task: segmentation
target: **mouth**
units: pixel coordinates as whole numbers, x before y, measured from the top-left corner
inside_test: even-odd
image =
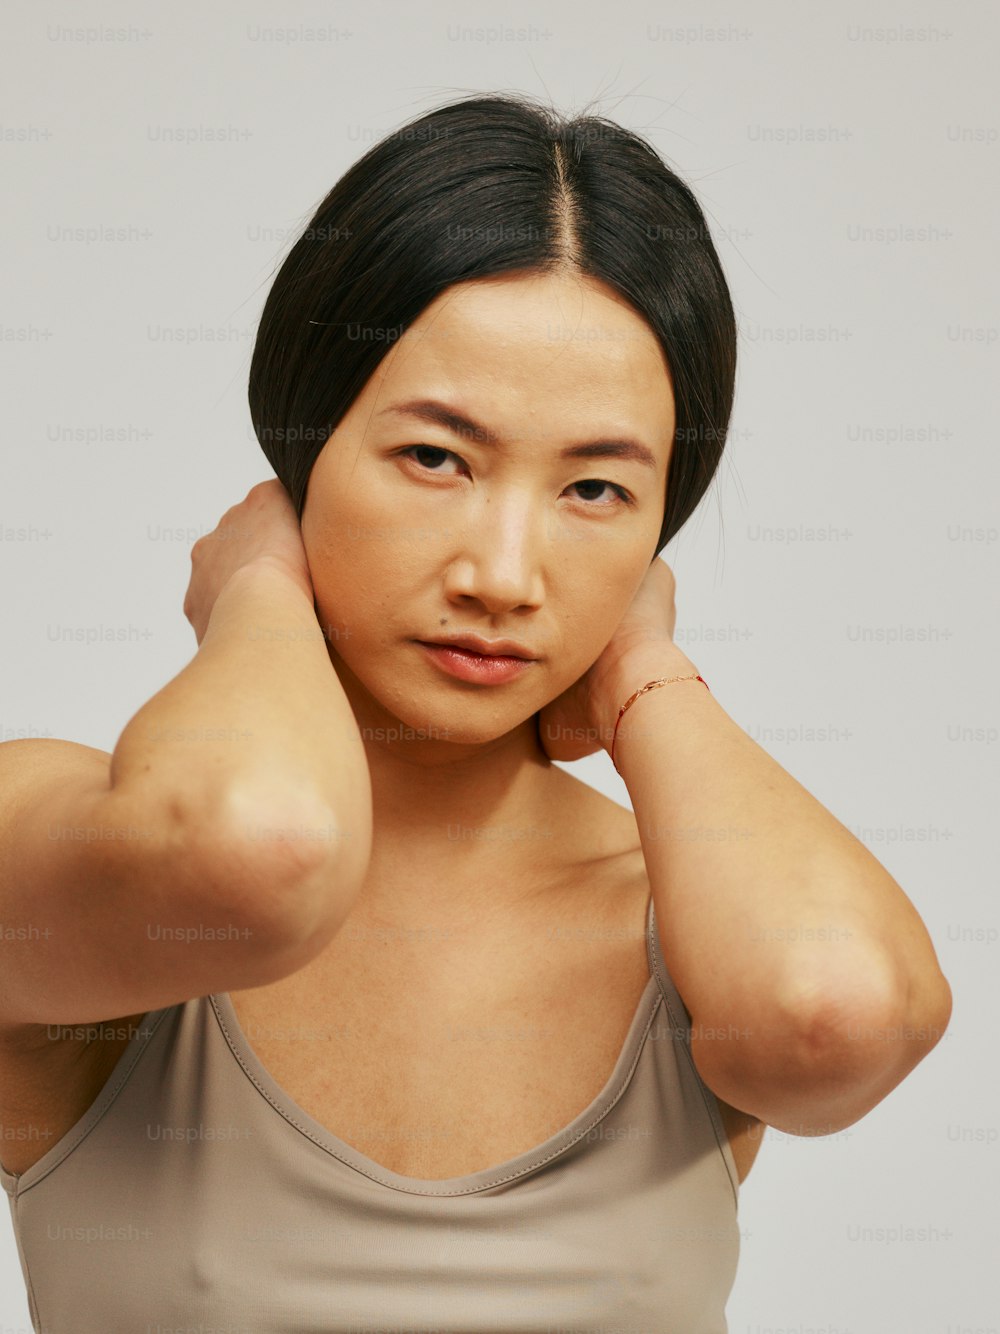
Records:
[[[511,652],[506,647],[511,641],[496,641],[488,651],[467,647],[468,640],[440,642],[414,640],[415,644],[423,649],[429,660],[439,669],[449,676],[465,682],[482,685],[499,685],[515,680],[536,661],[525,654],[523,646],[517,645],[521,652]]]
[[[534,657],[525,646],[510,640],[485,641],[473,636],[466,636],[443,641],[429,641],[417,640],[416,642],[432,648],[451,650],[467,655],[472,658],[535,661]]]

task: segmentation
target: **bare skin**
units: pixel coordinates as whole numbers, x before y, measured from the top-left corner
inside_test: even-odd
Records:
[[[632,815],[562,770],[553,769],[563,835],[544,855],[551,881],[517,916],[460,926],[451,915],[403,922],[380,916],[364,893],[333,943],[308,966],[272,985],[229,993],[245,1038],[278,1084],[297,1105],[375,1163],[406,1176],[432,1180],[458,1177],[499,1165],[552,1136],[595,1099],[612,1071],[649,976],[644,934],[649,885]],[[6,1143],[1,1160],[9,1171],[24,1172],[80,1118],[97,1095],[143,1016],[138,1014],[107,1021],[117,1035],[83,1046],[77,1042],[8,1045],[2,1054],[6,1126],[33,1126],[32,1139]],[[757,1119],[717,1099],[741,1183],[749,1173],[765,1129]],[[552,824],[537,817],[530,841],[551,844]],[[294,1041],[286,1034],[322,1034],[322,1041]]]
[[[463,286],[436,300],[387,358],[321,453],[312,474],[301,527],[321,623],[327,627],[332,659],[365,737],[375,808],[373,854],[366,886],[348,926],[379,924],[400,934],[447,930],[451,946],[367,948],[346,930],[317,960],[310,977],[232,996],[237,1012],[248,1020],[315,1009],[356,1016],[334,1069],[353,1071],[348,1085],[313,1069],[307,1054],[257,1047],[286,1090],[331,1130],[380,1118],[354,1146],[405,1175],[456,1176],[503,1161],[565,1124],[595,1097],[610,1073],[648,976],[642,933],[649,886],[633,815],[553,765],[539,746],[532,713],[571,686],[604,649],[649,566],[658,535],[675,417],[670,379],[659,345],[642,319],[602,285],[576,278],[531,276]],[[518,681],[494,688],[454,681],[427,664],[415,640],[444,632],[519,639],[539,658]],[[387,1080],[366,1102],[374,1062],[349,1061],[356,1050],[417,1064],[440,1119],[468,1125],[469,1101],[480,1107],[485,1069],[490,1068],[491,1110],[471,1143],[454,1134],[413,1147],[379,1133],[412,1122],[414,1101],[406,1079]],[[551,1032],[498,1072],[495,1043],[448,1045],[432,1036],[459,1013],[486,1027],[514,1011]],[[509,442],[506,449],[386,410],[408,399],[429,397],[457,404]],[[632,933],[624,948],[596,950],[589,960],[551,946],[551,923],[612,924]],[[623,434],[647,444],[656,467],[607,458],[555,461],[562,446]],[[735,1109],[722,1108],[742,1177],[760,1146],[759,1121]],[[410,977],[429,1036],[414,1058],[414,1024],[390,980]],[[381,1007],[403,1004],[402,1029],[379,1038],[374,998]],[[535,1085],[525,1106],[526,1066],[552,1073],[554,1053],[561,1076]],[[480,829],[495,837],[455,841],[448,829]],[[608,482],[628,488],[635,505],[623,507]],[[551,837],[498,837],[541,827]],[[401,723],[419,735],[389,741]],[[569,329],[601,339],[552,337]]]
[[[649,975],[644,934],[649,885],[630,815],[559,769],[562,800],[556,811],[566,830],[559,835],[543,816],[535,820],[530,837],[540,843],[546,829],[559,840],[539,864],[549,883],[519,907],[478,921],[458,919],[445,908],[402,916],[375,907],[385,896],[364,894],[334,942],[312,965],[272,986],[230,994],[240,1025],[259,1058],[285,1092],[320,1123],[379,1165],[403,1175],[427,1179],[453,1178],[502,1164],[559,1131],[595,1099],[613,1070]],[[741,1181],[760,1146],[756,1120],[720,1103]],[[287,1032],[323,1033],[322,1042],[288,1041]]]
[[[311,474],[300,532],[318,619],[364,740],[373,796],[374,848],[362,891],[343,929],[305,968],[268,986],[230,994],[245,1031],[311,1023],[348,1013],[350,1035],[335,1041],[321,1067],[314,1052],[262,1039],[251,1044],[290,1096],[335,1133],[392,1170],[429,1179],[462,1175],[501,1162],[547,1138],[591,1102],[610,1074],[649,975],[642,933],[649,886],[633,815],[551,763],[574,754],[541,746],[535,715],[575,684],[601,655],[650,567],[661,523],[675,417],[671,377],[658,342],[640,315],[601,282],[562,273],[519,275],[460,285],[439,296],[390,351],[324,447]],[[87,1052],[27,1054],[17,1105],[4,1111],[64,1133],[92,1101],[125,1043],[108,1039]],[[515,681],[476,685],[445,674],[417,642],[458,634],[517,640],[534,659]],[[445,402],[493,430],[503,443],[390,410],[408,399]],[[491,1040],[440,1041],[446,1025],[501,1026],[516,1019],[545,1035],[502,1053]],[[760,1121],[720,1103],[741,1180],[760,1146]],[[559,457],[572,444],[625,437],[643,445],[653,466],[623,456]],[[411,1125],[415,1115],[442,1123],[450,1133],[416,1143],[383,1133]],[[21,1172],[55,1140],[4,1148],[4,1166]],[[589,945],[553,943],[552,927],[583,926]],[[492,831],[491,837],[454,838],[453,829]],[[376,1080],[372,1073],[392,1061],[396,1078]],[[10,1049],[3,1058],[8,1073],[20,1058]],[[422,932],[434,945],[406,943]]]

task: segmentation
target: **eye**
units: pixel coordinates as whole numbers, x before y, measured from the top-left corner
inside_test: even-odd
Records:
[[[607,500],[595,507],[607,507],[616,503],[632,504],[632,499],[628,492],[622,487],[616,484],[596,479],[588,479],[571,485],[580,488],[596,487],[601,488],[609,488],[615,492],[615,499]]]
[[[413,445],[399,452],[404,456],[411,458],[415,462],[419,461],[415,456],[418,452],[423,455],[440,456],[445,456],[462,462],[458,455],[441,447],[422,445]],[[434,462],[433,458],[430,465],[425,466],[425,459],[421,458],[419,464],[421,470],[442,472],[439,467],[433,466]],[[455,475],[449,473],[447,475]]]
[[[455,453],[442,447],[423,445],[413,445],[398,451],[401,455],[407,457],[423,471],[436,472],[445,476],[456,476],[455,472],[444,472],[437,464],[449,458],[464,466],[464,461]],[[582,497],[587,508],[609,508],[619,504],[630,505],[634,503],[632,496],[620,485],[597,479],[588,479],[571,485],[578,488],[598,488],[598,495],[603,489],[615,493],[609,498],[595,503],[596,496]]]

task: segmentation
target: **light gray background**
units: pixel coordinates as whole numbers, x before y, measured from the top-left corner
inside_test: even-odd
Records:
[[[582,23],[578,4],[481,5],[369,0],[363,4],[8,4],[2,86],[4,423],[0,515],[4,618],[0,738],[51,734],[110,750],[133,712],[191,659],[196,641],[181,611],[192,542],[270,470],[251,433],[245,389],[255,324],[276,265],[333,181],[379,136],[454,95],[511,88],[550,97],[566,111],[601,95],[600,111],[647,134],[696,191],[711,222],[741,321],[740,368],[732,436],[717,483],[665,555],[678,579],[678,639],[729,714],[863,841],[905,889],[928,926],[956,1000],[950,1031],[924,1063],[860,1123],[824,1140],[802,1140],[770,1130],[741,1196],[742,1259],[728,1314],[732,1334],[952,1334],[998,1330],[1000,1299],[986,1262],[998,1253],[996,816],[998,467],[996,461],[998,108],[991,94],[998,16],[988,5],[612,4]],[[0,1330],[30,1330],[7,1210],[0,1212]],[[569,768],[620,801],[629,798],[604,754]],[[929,1240],[862,1242],[862,1228],[928,1229]],[[122,627],[125,642],[73,642],[75,628]],[[126,240],[87,240],[86,228],[126,229]]]

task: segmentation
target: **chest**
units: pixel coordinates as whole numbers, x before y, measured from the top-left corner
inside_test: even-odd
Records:
[[[341,949],[334,968],[324,967],[310,977],[299,973],[272,986],[228,993],[245,1041],[287,1096],[329,1131],[380,1166],[404,1175],[434,1180],[467,1175],[503,1163],[553,1137],[597,1098],[615,1067],[650,978],[643,935],[641,931],[598,951],[552,948],[544,966],[512,966],[511,961],[456,954],[430,968],[407,956]]]

